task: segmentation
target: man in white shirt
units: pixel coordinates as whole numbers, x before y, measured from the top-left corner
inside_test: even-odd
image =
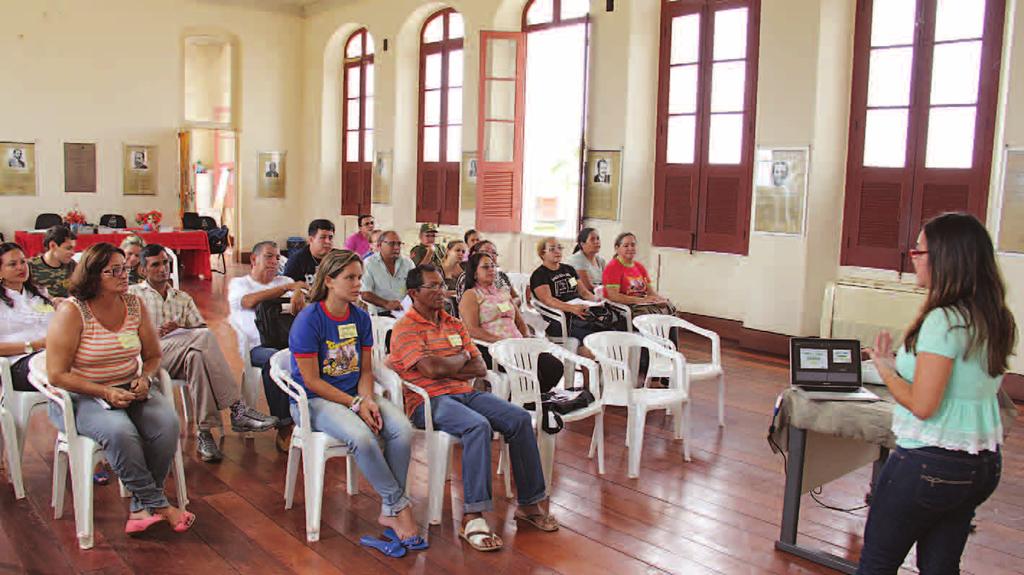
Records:
[[[361,295],[363,300],[369,304],[370,314],[391,314],[402,310],[401,300],[404,298],[406,290],[405,285],[407,275],[416,265],[413,260],[401,255],[402,243],[396,231],[389,230],[382,233],[378,240],[378,252],[364,260],[364,271]]]
[[[261,368],[264,388],[270,412],[279,419],[277,442],[278,449],[287,452],[292,428],[290,413],[289,397],[271,380],[269,363],[270,357],[279,350],[260,346],[260,335],[255,323],[256,318],[255,307],[262,302],[282,298],[287,292],[299,290],[306,287],[305,282],[295,281],[288,277],[277,275],[281,252],[273,240],[256,243],[251,252],[251,269],[249,275],[233,278],[229,284],[228,296],[230,311],[230,322],[243,341],[242,349],[243,361],[248,350],[250,364]]]
[[[237,382],[213,333],[207,328],[204,320],[191,296],[171,286],[169,268],[170,260],[164,248],[157,244],[148,244],[140,253],[139,271],[144,281],[129,288],[130,292],[142,300],[155,324],[161,339],[161,366],[166,369],[172,378],[186,380],[195,405],[198,434],[197,451],[202,460],[208,462],[219,461],[224,457],[211,432],[213,427],[222,426],[220,411],[229,407],[232,429],[237,432],[266,431],[278,426],[278,418],[265,415],[248,406],[242,401]]]

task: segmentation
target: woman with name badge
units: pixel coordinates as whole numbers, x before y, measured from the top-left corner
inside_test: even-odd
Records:
[[[52,301],[45,290],[35,285],[30,276],[29,266],[23,250],[18,244],[9,242],[0,244],[0,356],[6,357],[10,363],[13,387],[17,391],[36,391],[28,379],[30,359],[46,347],[46,330],[55,310]]]

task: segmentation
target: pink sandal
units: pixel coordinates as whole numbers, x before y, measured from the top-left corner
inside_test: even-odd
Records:
[[[151,516],[140,518],[129,518],[126,523],[124,531],[129,535],[134,535],[144,532],[157,523],[165,519],[159,515],[149,515]]]
[[[183,533],[189,530],[196,520],[195,514],[185,511],[182,514],[177,524],[172,527],[175,532],[179,533]]]

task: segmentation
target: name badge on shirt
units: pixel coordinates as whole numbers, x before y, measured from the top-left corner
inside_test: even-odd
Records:
[[[339,338],[343,340],[351,338],[356,338],[358,334],[356,324],[344,324],[337,326],[338,334]]]
[[[577,287],[577,279],[572,277],[570,277],[569,280],[569,285],[574,288]]]
[[[463,344],[461,336],[457,334],[453,334],[448,336],[448,340],[453,347],[461,347]]]
[[[124,349],[133,349],[141,347],[141,343],[138,335],[134,333],[120,333],[117,337],[121,345]]]
[[[508,303],[506,302],[501,302],[497,304],[497,309],[502,313],[506,313],[512,310],[512,306]]]
[[[52,305],[44,303],[37,303],[33,305],[33,310],[39,313],[49,313],[54,312],[54,308]]]

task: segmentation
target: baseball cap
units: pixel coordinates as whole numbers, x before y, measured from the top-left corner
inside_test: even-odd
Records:
[[[436,225],[432,223],[423,223],[420,227],[419,234],[431,233],[436,233],[438,229]]]

